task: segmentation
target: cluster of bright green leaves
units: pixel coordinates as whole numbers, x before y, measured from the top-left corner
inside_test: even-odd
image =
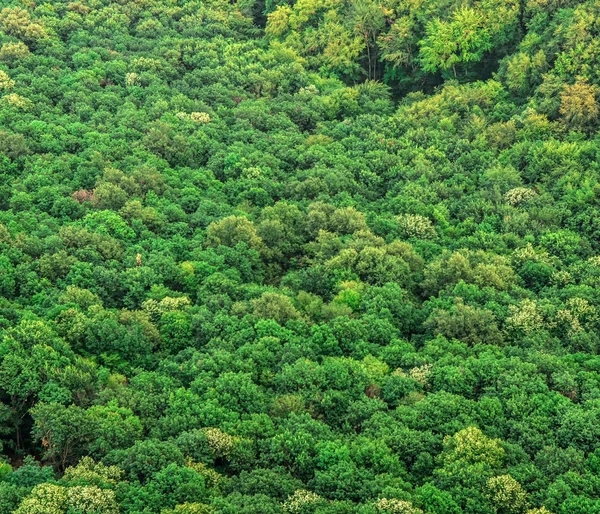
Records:
[[[306,59],[309,65],[338,76],[354,78],[365,76],[370,79],[382,78],[400,88],[411,90],[438,83],[440,76],[466,79],[489,74],[496,62],[517,45],[522,36],[526,6],[517,1],[483,0],[463,3],[424,0],[409,2],[358,0],[340,0],[324,2],[302,0],[269,7],[265,32],[275,46],[280,44]]]

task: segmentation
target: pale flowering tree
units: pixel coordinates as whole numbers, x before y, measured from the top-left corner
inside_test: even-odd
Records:
[[[527,500],[526,493],[520,484],[511,476],[509,474],[492,477],[487,481],[487,495],[495,506],[498,512],[509,514],[515,514],[523,511],[527,504]]]
[[[306,490],[301,489],[294,492],[282,505],[284,512],[291,514],[302,514],[307,508],[314,507],[325,502],[325,500],[316,493]]]
[[[519,187],[508,190],[504,195],[504,199],[509,205],[516,206],[526,202],[536,197],[537,193],[533,190],[523,187]]]
[[[419,508],[415,507],[411,502],[403,500],[397,499],[391,499],[384,498],[377,500],[374,505],[380,513],[399,514],[423,514],[423,511]]]
[[[201,503],[185,503],[176,506],[171,510],[163,510],[161,514],[212,514],[214,511],[214,509],[208,505]]]
[[[104,484],[117,485],[121,480],[124,473],[121,469],[116,466],[108,466],[99,462],[95,462],[92,458],[85,456],[74,466],[67,468],[62,479],[68,482],[83,481],[96,485]]]
[[[433,372],[433,368],[431,364],[425,364],[421,366],[414,367],[409,370],[409,377],[419,383],[423,386],[427,386],[429,384],[429,380]]]
[[[15,61],[19,59],[24,59],[30,56],[31,54],[28,47],[23,42],[19,41],[20,42],[8,43],[3,44],[0,48],[0,61],[11,64]]]
[[[21,504],[13,514],[64,514],[67,503],[67,493],[66,488],[55,484],[44,483],[34,487],[29,496],[23,500]]]
[[[28,11],[19,7],[7,7],[0,11],[0,29],[8,35],[28,41],[34,41],[46,36],[46,31],[41,25],[32,21]]]
[[[235,438],[219,429],[220,428],[205,428],[204,432],[206,436],[210,450],[215,458],[228,457],[234,448],[235,442]]]
[[[526,245],[515,250],[512,255],[513,261],[517,264],[523,264],[528,261],[539,262],[551,265],[552,258],[546,250],[534,247],[531,243],[527,243]]]
[[[421,239],[432,239],[436,237],[436,232],[430,219],[418,214],[404,214],[397,217],[398,224],[402,232],[405,237],[413,237]]]
[[[559,326],[565,327],[569,336],[582,332],[586,327],[598,320],[598,316],[596,307],[590,304],[586,299],[575,297],[567,300],[565,307],[556,313],[556,321]]]
[[[0,69],[0,90],[5,90],[3,91],[11,90],[15,85],[15,81],[11,79],[9,75],[4,71]]]
[[[139,74],[134,72],[130,72],[126,74],[126,85],[129,87],[137,85],[139,85],[140,79]]]
[[[191,112],[193,113],[177,112],[176,117],[182,120],[189,120],[195,123],[202,124],[206,124],[210,122],[211,118],[209,114],[205,112]]]
[[[14,514],[65,514],[73,512],[80,514],[119,514],[119,507],[115,496],[115,492],[109,489],[102,489],[96,486],[80,486],[66,487],[54,484],[45,483],[34,487],[30,495],[25,498]]]
[[[2,97],[2,103],[6,105],[20,109],[24,111],[30,111],[33,107],[33,103],[29,99],[15,93],[11,93]]]
[[[67,488],[67,512],[71,510],[83,514],[119,514],[119,508],[116,500],[114,491],[106,489],[101,489],[96,486],[75,486]]]
[[[506,320],[506,323],[508,327],[521,331],[528,334],[543,327],[544,321],[535,300],[525,299],[518,305],[513,305],[509,306],[509,315]]]
[[[203,124],[209,123],[211,120],[211,118],[209,114],[205,112],[194,112],[190,113],[190,118],[193,122]]]

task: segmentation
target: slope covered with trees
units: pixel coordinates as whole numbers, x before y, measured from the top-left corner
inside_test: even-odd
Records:
[[[600,506],[600,200],[599,163],[600,7],[596,1],[554,0],[266,0],[41,0],[0,2],[0,442],[0,514],[598,514]]]

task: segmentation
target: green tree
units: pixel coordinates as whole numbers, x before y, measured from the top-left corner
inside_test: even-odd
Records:
[[[596,100],[597,89],[595,85],[587,83],[585,80],[580,79],[571,85],[565,85],[561,94],[560,114],[565,123],[569,128],[577,130],[590,130],[595,123],[598,117],[599,109]]]
[[[220,245],[232,247],[241,242],[246,243],[249,248],[259,250],[262,246],[262,240],[257,234],[254,224],[246,218],[237,216],[231,216],[211,224],[207,229],[207,244],[210,246],[218,246]]]
[[[492,48],[491,34],[486,26],[483,14],[474,9],[467,7],[462,7],[455,12],[450,21],[433,20],[428,26],[426,36],[421,43],[420,51],[422,66],[426,71],[432,72],[452,70],[454,77],[458,76],[458,66],[480,61],[486,52]]]

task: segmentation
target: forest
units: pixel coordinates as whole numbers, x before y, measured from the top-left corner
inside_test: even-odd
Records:
[[[0,0],[0,514],[600,514],[600,3],[596,0]]]

